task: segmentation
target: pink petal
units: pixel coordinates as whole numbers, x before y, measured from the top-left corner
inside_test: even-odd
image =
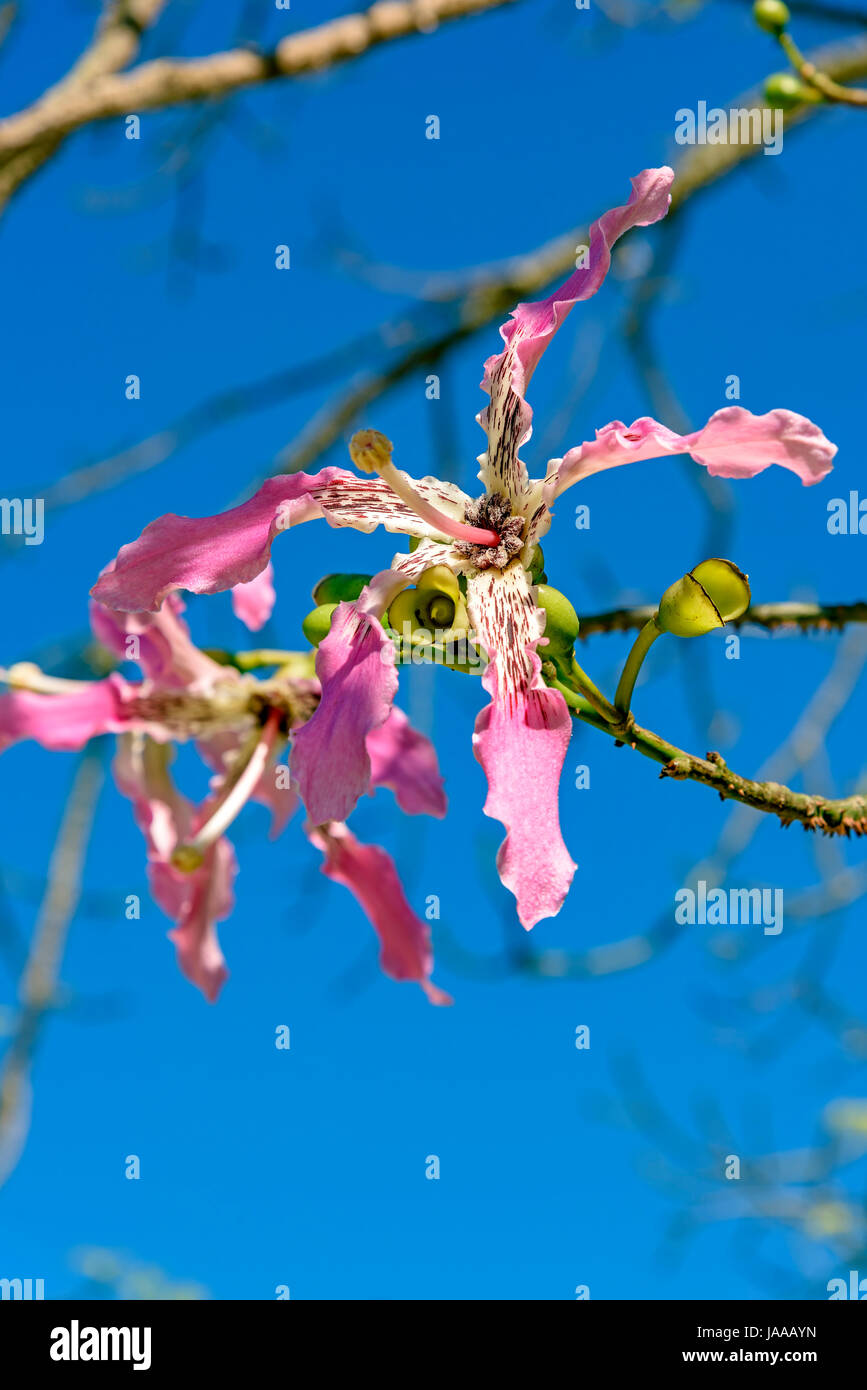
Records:
[[[480,475],[489,493],[502,493],[517,499],[527,488],[527,475],[517,453],[531,432],[532,412],[524,397],[534,369],[551,339],[576,302],[590,298],[601,287],[610,266],[612,245],[629,229],[659,221],[668,210],[673,172],[669,167],[645,170],[631,181],[633,190],[626,205],[610,210],[590,227],[588,265],[577,270],[545,300],[519,304],[500,332],[506,346],[502,352],[487,359],[481,388],[491,396],[491,403],[477,418],[488,436],[488,450]]]
[[[566,452],[553,479],[555,495],[581,479],[603,470],[641,460],[688,452],[695,461],[706,466],[710,474],[730,478],[750,478],[775,463],[795,473],[806,486],[817,483],[830,472],[836,448],[809,419],[779,408],[759,417],[740,407],[726,407],[716,412],[702,429],[682,437],[646,416],[627,426],[618,420],[597,431],[596,439]]]
[[[135,820],[144,835],[147,847],[149,884],[156,903],[177,924],[168,934],[175,946],[181,972],[199,988],[209,1002],[215,1002],[228,973],[217,936],[216,923],[229,916],[234,906],[233,883],[237,868],[233,847],[224,837],[211,846],[201,866],[192,873],[182,873],[173,867],[169,859],[177,844],[191,836],[208,815],[208,802],[197,810],[174,786],[167,770],[171,751],[140,737],[121,739],[112,770],[119,790],[132,802]]]
[[[188,900],[175,928],[169,931],[168,936],[176,947],[179,969],[196,986],[210,1003],[215,1003],[229,974],[216,932],[216,923],[230,916],[234,906],[233,883],[237,868],[234,850],[229,841],[222,837],[210,848],[201,867],[192,875]],[[160,872],[175,873],[170,867],[160,865]]]
[[[146,676],[165,687],[207,690],[217,678],[223,681],[237,678],[237,673],[216,663],[193,643],[186,623],[181,616],[185,606],[177,594],[170,594],[157,614],[113,611],[94,600],[90,601],[90,623],[95,637],[119,659],[136,661]],[[110,573],[113,562],[105,572]]]
[[[379,619],[398,592],[446,554],[446,548],[426,540],[412,554],[395,556],[392,567],[375,575],[355,603],[341,603],[334,614],[330,631],[317,650],[316,671],[321,687],[321,699],[314,716],[294,734],[291,768],[311,822],[316,825],[332,820],[344,821],[371,783],[371,762],[367,744],[368,736],[386,722],[398,684],[393,645]]]
[[[571,734],[571,717],[561,694],[544,686],[536,646],[542,625],[521,562],[516,560],[506,571],[482,573],[468,580],[468,607],[471,619],[491,661],[481,680],[492,701],[478,716],[473,740],[475,756],[483,767],[489,785],[484,814],[501,821],[507,833],[498,853],[497,866],[502,882],[516,896],[519,919],[527,930],[542,918],[557,914],[565,898],[576,868],[563,841],[559,824],[558,801],[560,776]]]
[[[349,526],[368,533],[381,523],[389,530],[424,537],[432,535],[432,527],[404,505],[381,479],[362,478],[341,468],[326,468],[316,475],[296,474],[269,479],[249,501],[219,515],[197,519],[168,514],[148,525],[137,540],[121,548],[112,571],[101,575],[91,594],[108,608],[124,611],[157,611],[166,595],[176,588],[200,593],[213,593],[253,581],[267,567],[273,541],[280,531],[314,519],[325,519],[334,527]],[[448,498],[450,485],[424,479],[418,487],[440,507],[461,508],[467,499]]]
[[[368,789],[372,773],[366,738],[387,720],[398,684],[393,645],[376,615],[368,615],[359,608],[368,591],[364,590],[357,604],[342,602],[335,612],[330,632],[319,646],[315,667],[323,692],[315,715],[294,734],[291,767],[310,820],[315,826],[331,820],[344,820]]]
[[[231,600],[234,613],[251,631],[260,631],[271,616],[276,598],[276,593],[273,583],[273,565],[269,562],[259,575],[250,582],[234,586],[231,592]]]
[[[344,825],[335,823],[309,832],[310,840],[327,856],[321,870],[326,876],[348,888],[354,895],[373,926],[381,942],[380,965],[386,974],[397,981],[414,981],[422,987],[431,1003],[442,1005],[453,1003],[451,997],[433,984],[430,979],[433,963],[429,929],[413,912],[406,898],[395,866],[390,856],[380,847],[361,844]]]
[[[445,816],[447,804],[435,749],[428,739],[414,729],[401,709],[393,706],[384,723],[367,735],[366,745],[371,767],[371,786],[389,786],[394,792],[399,805],[406,814],[426,814],[437,817]]]
[[[116,673],[70,692],[44,694],[16,688],[0,696],[0,751],[17,741],[32,739],[48,749],[59,751],[79,749],[93,737],[143,725],[135,719],[132,702],[137,690]]]

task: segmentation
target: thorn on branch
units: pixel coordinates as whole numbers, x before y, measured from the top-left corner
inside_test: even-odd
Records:
[[[682,780],[689,777],[691,769],[691,761],[687,756],[673,758],[663,766],[659,776],[662,778],[671,778],[677,780]]]

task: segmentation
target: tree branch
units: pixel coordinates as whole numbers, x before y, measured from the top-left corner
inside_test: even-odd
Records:
[[[76,774],[49,867],[46,887],[26,967],[19,986],[20,1012],[0,1073],[0,1185],[5,1181],[19,1159],[29,1126],[31,1064],[43,1019],[56,1006],[60,969],[68,928],[76,912],[80,896],[83,867],[96,805],[103,781],[102,744],[92,743],[83,755]]]
[[[117,71],[132,55],[116,61],[124,46],[114,26],[107,21],[107,33],[98,34],[94,44],[101,54],[110,49],[111,61],[102,65],[91,57],[82,59],[66,80],[25,110],[0,121],[0,161],[32,158],[35,147],[51,141],[54,149],[68,134],[87,124],[124,115],[222,97],[242,89],[279,78],[300,76],[352,60],[387,42],[432,31],[438,24],[518,2],[514,0],[380,0],[365,11],[342,17],[282,39],[272,52],[263,54],[245,47],[194,59],[157,59],[122,74]],[[146,23],[161,6],[164,0],[123,0],[111,8],[135,15],[143,11]],[[0,196],[9,196],[27,174],[11,176],[8,163],[0,181]],[[137,27],[126,20],[128,47]]]
[[[63,79],[45,92],[29,110],[36,113],[62,109],[92,82],[126,67],[138,53],[142,34],[155,23],[167,0],[111,0],[104,9],[91,43]],[[56,152],[62,142],[62,134],[49,132],[47,137],[39,137],[27,142],[0,159],[0,212],[11,194]],[[12,117],[0,122],[1,129],[19,118]]]
[[[729,625],[737,628],[752,625],[771,631],[789,627],[801,630],[837,631],[852,623],[867,623],[867,602],[861,601],[848,604],[817,604],[793,602],[766,603],[752,606],[739,618],[732,621]],[[580,638],[586,639],[597,634],[640,630],[656,611],[652,604],[612,610],[581,617]]]
[[[729,768],[721,754],[712,750],[703,758],[686,752],[654,732],[637,725],[630,716],[628,724],[617,726],[607,722],[582,699],[580,704],[572,707],[573,715],[614,737],[619,745],[626,745],[663,766],[659,778],[694,781],[716,790],[722,800],[729,799],[778,817],[784,827],[797,820],[808,830],[819,830],[826,834],[867,835],[867,795],[858,795],[837,799],[797,792],[774,781],[759,781],[744,777]]]

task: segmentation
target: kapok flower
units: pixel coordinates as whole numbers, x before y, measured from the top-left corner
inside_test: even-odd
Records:
[[[283,829],[299,803],[284,767],[276,761],[279,749],[315,710],[321,693],[309,657],[301,656],[264,681],[217,662],[192,643],[178,595],[170,595],[158,614],[125,614],[91,604],[93,634],[119,659],[137,661],[146,680],[132,683],[116,673],[94,682],[58,680],[23,662],[5,673],[10,692],[0,696],[0,749],[28,737],[51,749],[77,749],[99,734],[119,735],[113,771],[117,788],[129,799],[147,846],[149,884],[156,903],[176,925],[170,933],[182,971],[213,1003],[228,974],[215,927],[232,912],[237,861],[226,831],[249,799],[260,801],[272,811],[272,839]],[[429,980],[433,966],[429,929],[410,909],[389,855],[379,847],[361,845],[342,822],[331,822],[314,830],[306,825],[309,840],[324,854],[323,872],[352,891],[380,938],[383,970],[395,979],[417,981],[434,1004],[452,1001]],[[371,787],[391,786],[403,811],[444,816],[446,806],[434,750],[396,706],[370,739]],[[175,787],[169,772],[174,743],[193,738],[207,766],[215,772],[209,797],[197,807]],[[267,620],[275,597],[268,565],[256,579],[233,590],[235,612],[256,629]]]
[[[178,587],[209,594],[255,578],[268,562],[272,542],[280,531],[315,518],[369,532],[379,524],[419,540],[417,548],[374,576],[357,600],[338,604],[315,662],[323,693],[317,711],[295,736],[291,768],[313,823],[345,819],[370,782],[369,736],[387,720],[398,682],[393,646],[380,620],[399,594],[435,567],[445,567],[465,585],[468,620],[489,661],[482,681],[491,701],[477,718],[473,749],[488,778],[485,813],[501,821],[507,831],[497,859],[501,880],[515,894],[520,919],[527,928],[560,909],[576,869],[561,836],[558,814],[559,779],[572,727],[563,694],[546,684],[539,653],[545,654],[545,616],[531,570],[538,540],[548,531],[554,502],[569,486],[605,468],[685,452],[715,475],[747,479],[775,463],[792,471],[806,484],[816,483],[829,472],[835,448],[811,421],[780,408],[758,417],[739,407],[722,408],[698,431],[680,436],[646,416],[627,426],[618,420],[548,464],[543,478],[531,480],[519,452],[531,435],[532,412],[524,393],[546,346],[576,303],[595,294],[609,271],[612,245],[630,228],[657,222],[668,210],[673,172],[661,167],[635,177],[629,202],[606,213],[590,228],[589,253],[563,285],[542,301],[519,305],[501,331],[504,348],[486,361],[482,387],[491,400],[478,419],[487,436],[487,450],[479,458],[484,493],[476,498],[436,478],[413,479],[393,465],[391,443],[375,431],[364,431],[351,442],[352,459],[362,471],[380,475],[363,479],[341,469],[271,478],[250,500],[229,512],[203,519],[164,515],[119,553],[114,571],[98,581],[94,596],[115,609],[154,611]]]

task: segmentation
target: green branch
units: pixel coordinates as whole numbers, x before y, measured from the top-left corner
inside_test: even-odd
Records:
[[[631,715],[619,729],[601,718],[591,706],[578,695],[567,701],[574,716],[616,738],[618,746],[627,746],[663,766],[659,777],[677,780],[690,780],[715,789],[722,800],[732,800],[778,817],[784,827],[798,820],[806,830],[821,831],[826,834],[867,834],[867,796],[859,795],[837,799],[797,792],[779,783],[746,778],[732,770],[718,752],[711,751],[703,758],[686,752],[654,732],[636,725]]]
[[[791,602],[766,603],[752,606],[739,618],[732,621],[728,626],[739,627],[751,625],[773,630],[789,627],[802,630],[837,631],[852,623],[867,623],[867,601],[846,604],[818,604]],[[621,632],[641,629],[656,611],[654,605],[633,606],[581,617],[580,639],[604,633]]]

